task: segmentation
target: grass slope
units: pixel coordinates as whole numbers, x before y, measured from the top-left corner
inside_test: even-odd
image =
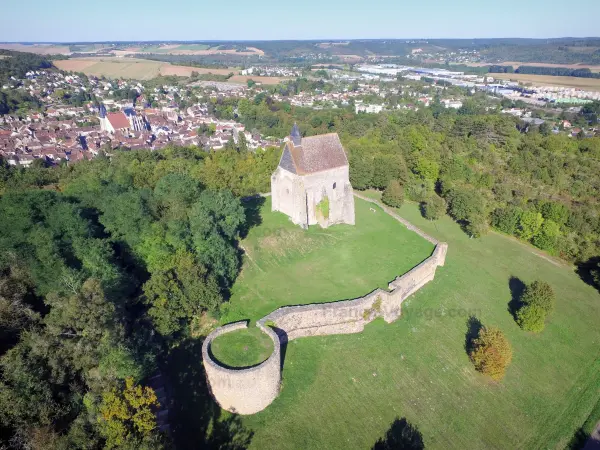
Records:
[[[218,336],[211,344],[211,350],[213,357],[223,364],[230,367],[246,367],[255,365],[260,363],[267,359],[273,352],[273,343],[271,339],[258,328],[254,327],[241,330],[238,330]]]
[[[286,348],[282,393],[264,412],[242,418],[243,424],[254,433],[250,448],[265,449],[350,448],[369,449],[386,431],[396,416],[404,417],[421,432],[427,448],[562,448],[588,417],[600,396],[600,295],[569,268],[557,266],[535,254],[530,247],[494,233],[479,239],[470,239],[447,217],[435,223],[422,219],[415,204],[402,206],[400,213],[427,232],[450,245],[445,267],[439,268],[435,279],[404,303],[402,318],[390,325],[376,320],[362,334],[304,338],[293,341]],[[338,226],[324,231],[314,226],[302,240],[284,216],[263,212],[263,224],[253,230],[244,242],[249,256],[234,289],[229,318],[257,318],[284,304],[323,301],[361,295],[406,270],[428,254],[430,247],[406,234],[406,229],[393,230],[391,219],[380,212],[369,213],[367,203],[357,200],[357,227]],[[484,325],[499,325],[513,345],[514,359],[503,382],[497,384],[475,372],[464,350],[468,314],[475,314]],[[544,332],[536,336],[519,330],[507,308],[514,290],[538,277],[551,283],[557,294],[557,306]]]
[[[311,227],[306,231],[291,223],[283,213],[271,213],[271,201],[268,197],[261,209],[261,225],[252,229],[242,244],[246,254],[242,271],[233,287],[231,300],[222,319],[222,323],[245,319],[257,320],[281,306],[325,302],[355,298],[366,294],[378,287],[387,288],[388,282],[412,268],[428,257],[433,250],[433,245],[418,236],[376,207],[376,212],[370,211],[371,204],[361,200],[356,201],[356,226],[338,225],[325,230],[318,227]]]

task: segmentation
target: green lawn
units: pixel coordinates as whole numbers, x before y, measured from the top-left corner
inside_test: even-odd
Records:
[[[254,432],[251,448],[306,449],[369,448],[383,435],[396,416],[404,417],[422,433],[426,448],[562,448],[585,421],[600,397],[600,294],[582,282],[570,267],[559,267],[536,255],[530,247],[495,233],[478,240],[468,238],[449,217],[433,223],[422,219],[416,205],[408,204],[400,210],[401,215],[435,237],[450,243],[446,266],[438,269],[436,279],[404,303],[403,318],[390,325],[377,321],[367,327],[363,334],[307,338],[291,341],[286,350],[282,394],[264,412],[243,418],[241,423]],[[386,262],[399,268],[397,257],[390,259],[393,247],[406,254],[406,269],[421,257],[396,242],[397,236],[380,228],[371,234],[372,244],[363,246],[346,261],[348,277],[336,284],[339,269],[323,264],[316,270],[308,270],[340,246],[354,245],[331,238],[331,248],[322,247],[318,254],[296,246],[291,238],[278,259],[264,246],[251,255],[264,272],[246,269],[236,284],[231,308],[257,317],[298,295],[293,304],[357,295],[370,283],[381,284],[397,271],[386,272]],[[464,349],[468,315],[475,314],[484,325],[498,325],[513,344],[514,359],[503,382],[497,385],[474,371]],[[508,310],[511,276],[527,283],[539,277],[551,283],[557,294],[557,307],[542,335],[521,332]],[[376,219],[387,222],[388,218],[379,212],[370,216],[365,202],[357,201],[357,228],[377,226]],[[273,233],[275,225],[286,226],[286,219],[272,221],[267,213],[262,226],[251,231],[250,237]],[[364,260],[380,245],[389,248],[388,256]],[[311,229],[309,235],[344,233],[346,226],[327,230]],[[381,272],[382,280],[372,277]]]
[[[267,409],[253,416],[240,417],[247,434],[233,426],[234,434],[246,439],[254,449],[370,449],[378,438],[382,437],[396,417],[405,418],[421,432],[426,448],[512,449],[563,448],[591,414],[600,397],[600,294],[582,282],[570,267],[555,264],[537,255],[530,246],[494,233],[479,239],[469,239],[448,216],[435,223],[423,219],[414,203],[401,207],[400,214],[433,236],[450,244],[445,267],[438,268],[436,278],[404,303],[402,318],[390,325],[378,320],[367,326],[362,334],[303,338],[290,342],[286,350],[281,394]],[[368,203],[357,200],[357,227],[339,226],[324,231],[315,226],[305,233],[291,225],[284,216],[268,212],[268,201],[263,210],[263,224],[253,229],[243,244],[251,257],[245,258],[243,271],[234,288],[227,320],[262,317],[277,306],[355,297],[383,285],[396,274],[407,270],[429,254],[431,245],[407,231],[382,212],[370,213]],[[513,345],[514,357],[504,380],[498,384],[475,372],[464,350],[468,316],[473,313],[484,325],[499,325]],[[557,306],[544,331],[539,336],[521,331],[508,310],[512,289],[537,278],[550,282],[557,294]],[[206,411],[206,404],[191,395],[186,383],[177,388],[184,402],[176,413],[175,435],[191,444],[181,448],[197,448],[199,428],[204,424],[195,411]],[[198,346],[191,346],[172,367],[192,367],[176,374],[202,384],[201,373],[195,365]],[[227,413],[220,415],[224,424],[237,420]]]
[[[222,324],[244,319],[257,320],[281,306],[324,302],[356,298],[371,292],[377,287],[386,288],[389,281],[406,272],[429,256],[433,250],[433,245],[418,236],[376,207],[376,212],[370,211],[371,204],[361,200],[356,201],[357,226],[339,225],[325,229],[315,226],[306,231],[292,224],[284,214],[271,212],[271,198],[267,198],[261,209],[261,226],[252,228],[242,244],[246,252],[243,268],[233,288],[231,300],[222,319]]]
[[[211,344],[211,350],[213,357],[223,364],[230,367],[246,367],[255,365],[260,363],[267,359],[273,352],[273,343],[271,339],[257,327],[244,329],[238,330],[218,336]]]

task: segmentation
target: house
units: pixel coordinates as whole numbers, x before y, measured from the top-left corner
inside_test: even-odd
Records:
[[[298,128],[295,124],[285,144],[279,164],[271,178],[272,210],[282,212],[290,217],[292,222],[306,228],[310,225],[318,224],[325,228],[334,224],[344,223],[354,225],[355,217],[353,190],[349,180],[349,163],[337,133],[333,133],[302,138]]]
[[[126,132],[132,128],[130,122],[127,117],[123,112],[107,113],[106,109],[104,105],[100,105],[99,112],[99,119],[102,132],[103,131],[114,133],[118,131],[122,131]]]

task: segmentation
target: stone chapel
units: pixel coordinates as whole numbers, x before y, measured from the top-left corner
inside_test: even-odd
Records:
[[[349,180],[349,163],[345,152],[337,133],[332,133],[302,138],[296,123],[285,143],[279,165],[271,177],[272,210],[281,212],[289,216],[293,222],[304,228],[317,224],[324,228],[336,224],[355,224],[355,214],[353,190]]]

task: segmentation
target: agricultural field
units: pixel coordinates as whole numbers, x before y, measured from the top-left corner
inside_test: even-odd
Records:
[[[156,77],[162,74],[161,68],[168,64],[160,62],[130,58],[76,58],[72,59],[53,61],[59,69],[67,71],[83,72],[87,75],[102,76],[110,78],[123,78],[143,80],[148,80]]]
[[[576,64],[565,64],[543,63],[536,62],[530,63],[526,63],[514,61],[501,62],[493,65],[507,66],[512,66],[516,70],[520,65],[529,66],[557,68],[580,69],[588,68],[593,72],[600,72],[600,65]],[[491,63],[461,63],[459,64],[474,67],[487,67],[492,65]],[[450,65],[456,65],[460,63],[452,63],[451,61]]]
[[[585,90],[600,91],[600,79],[563,76],[537,75],[532,74],[504,73],[493,73],[488,75],[500,79],[518,81],[525,84],[566,87],[581,89]]]
[[[123,56],[133,54],[159,54],[182,55],[204,55],[227,54],[234,54],[244,56],[258,55],[263,56],[265,52],[255,47],[240,47],[238,52],[238,49],[225,48],[221,45],[212,46],[205,44],[164,44],[162,45],[157,45],[129,47],[124,47],[113,52],[117,55]]]
[[[282,393],[267,409],[255,415],[238,417],[222,412],[222,424],[240,423],[227,438],[237,437],[251,448],[308,449],[369,449],[386,433],[395,418],[404,418],[421,434],[426,448],[563,448],[586,421],[600,398],[600,293],[581,281],[570,266],[542,257],[532,247],[494,232],[480,239],[471,239],[448,216],[433,223],[422,218],[416,204],[405,204],[398,213],[428,233],[450,245],[445,266],[438,268],[435,279],[404,302],[402,317],[390,325],[380,319],[367,326],[362,334],[301,338],[286,345]],[[432,246],[377,209],[372,213],[367,202],[356,199],[356,227],[341,225],[324,230],[314,227],[304,232],[278,213],[271,213],[268,199],[255,216],[257,224],[242,243],[246,251],[242,272],[234,285],[229,308],[221,322],[260,318],[278,306],[354,298],[384,284],[428,256]],[[504,380],[498,384],[475,371],[465,351],[466,336],[470,331],[470,315],[485,325],[499,326],[513,345],[514,357]],[[549,282],[557,294],[556,308],[542,334],[525,333],[516,324],[508,307],[527,283],[539,278]],[[195,442],[197,430],[206,420],[206,392],[194,392],[175,382],[174,393],[181,398],[180,408],[174,412],[176,438]],[[175,354],[170,370],[179,375],[178,366],[199,350],[200,341],[187,357]]]
[[[229,75],[231,73],[238,74],[239,68],[218,69],[176,65],[164,62],[133,58],[121,58],[113,57],[103,58],[76,58],[53,61],[60,70],[82,72],[87,75],[102,76],[109,78],[121,78],[143,80],[148,80],[161,75],[165,76],[172,75],[188,77],[194,72],[201,74]],[[249,79],[266,84],[277,84],[287,79],[280,77],[264,77],[235,75],[228,80],[233,83],[246,83]]]
[[[72,53],[68,45],[44,44],[33,44],[7,43],[0,43],[0,49],[41,54],[44,55],[57,54],[61,54],[66,55]]]

